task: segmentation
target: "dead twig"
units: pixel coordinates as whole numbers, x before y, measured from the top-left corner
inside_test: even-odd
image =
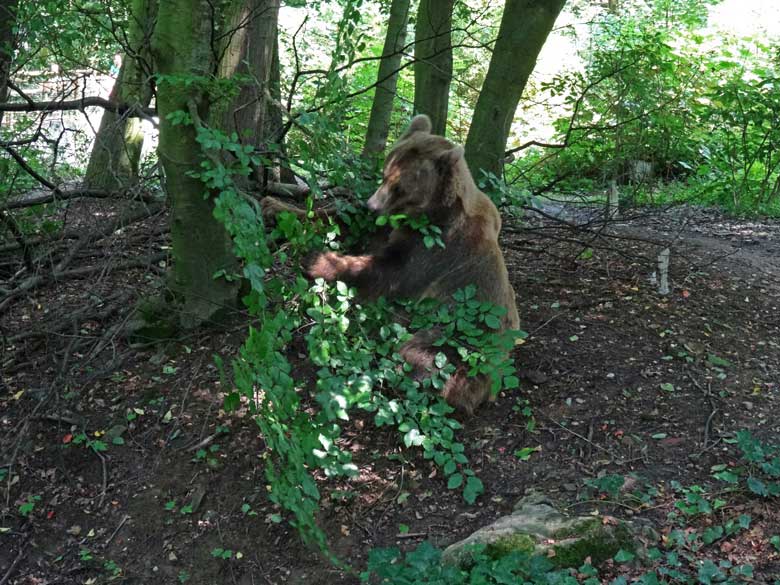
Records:
[[[109,537],[104,544],[104,547],[107,547],[113,540],[122,528],[130,518],[129,514],[125,514],[122,518],[119,524]]]
[[[415,533],[400,533],[395,536],[395,538],[400,540],[404,539],[421,538],[425,538],[429,536],[429,532],[419,532]]]
[[[106,496],[108,479],[106,458],[98,451],[93,449],[93,450],[100,460],[102,467],[102,489],[100,498],[97,505],[98,508],[101,508]]]
[[[548,416],[545,416],[545,418],[563,430],[584,441],[593,447],[611,456],[613,461],[619,464],[622,462],[622,458],[618,456],[609,449],[602,446],[590,440],[585,436],[570,429],[564,425]]]
[[[4,585],[9,581],[18,565],[24,557],[27,547],[25,542],[20,549],[16,557],[9,567],[2,579],[0,579],[0,585]]]
[[[64,423],[70,425],[74,425],[78,426],[82,423],[74,419],[74,418],[61,415],[51,414],[44,414],[33,417],[35,420],[52,422],[59,423]]]
[[[713,399],[711,385],[708,384],[706,391],[695,377],[689,373],[688,378],[695,387],[701,391],[703,395],[707,400],[710,406],[710,414],[706,420],[703,432],[702,445],[702,453],[707,450],[709,447],[711,425],[714,417],[719,411],[719,410]]]

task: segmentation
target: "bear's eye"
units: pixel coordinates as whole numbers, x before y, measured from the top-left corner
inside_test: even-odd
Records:
[[[390,191],[391,197],[396,202],[405,198],[406,194],[405,190],[396,182],[390,187]]]

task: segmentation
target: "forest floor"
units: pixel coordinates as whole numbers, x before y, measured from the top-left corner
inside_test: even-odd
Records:
[[[403,449],[394,430],[378,429],[358,416],[345,428],[344,439],[362,473],[357,478],[322,481],[321,523],[337,556],[359,569],[371,547],[412,547],[426,539],[442,547],[510,512],[514,503],[529,489],[539,489],[570,512],[648,517],[663,535],[674,494],[669,482],[707,485],[712,465],[733,462],[738,455],[726,440],[743,428],[773,443],[780,440],[780,222],[731,220],[714,211],[681,207],[619,223],[586,247],[555,223],[532,221],[523,229],[504,229],[503,247],[528,339],[514,354],[527,380],[518,392],[505,393],[467,422],[462,434],[472,466],[485,484],[485,493],[471,507],[452,491],[420,451]],[[137,296],[154,292],[164,265],[111,271],[116,261],[166,250],[164,214],[112,234],[81,252],[74,266],[105,266],[85,279],[51,282],[14,301],[0,317],[3,346],[0,364],[0,585],[103,583],[113,579],[125,583],[335,584],[359,581],[303,547],[290,525],[271,521],[276,510],[266,496],[263,440],[247,411],[225,413],[214,355],[233,356],[243,340],[247,320],[238,314],[232,329],[194,336],[154,348],[131,348],[118,334]],[[729,513],[744,511],[752,516],[751,528],[719,548],[723,557],[754,564],[756,583],[780,578],[780,553],[765,544],[770,535],[780,534],[780,514],[772,502],[745,498],[729,504]],[[629,476],[638,490],[658,489],[651,506],[607,504],[584,483],[607,473]],[[82,201],[69,206],[67,228],[84,229],[117,213],[106,201]],[[671,294],[660,297],[650,278],[661,240],[671,247]],[[521,411],[528,401],[536,427]],[[534,449],[525,461],[515,453],[527,447]]]

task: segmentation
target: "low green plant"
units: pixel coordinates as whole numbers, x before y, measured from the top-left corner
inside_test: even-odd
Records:
[[[83,445],[97,453],[103,452],[108,450],[108,446],[106,442],[98,439],[90,439],[85,432],[81,432],[74,435],[70,444],[77,445]]]
[[[234,551],[230,549],[214,548],[211,552],[211,556],[216,559],[227,560],[235,559],[239,560],[243,558],[243,554],[239,551]]]
[[[489,555],[484,545],[475,546],[470,555],[471,561],[468,566],[462,567],[441,563],[441,550],[426,542],[404,554],[398,548],[372,550],[369,557],[367,568],[361,575],[361,581],[391,585],[486,585],[497,584],[550,585],[599,585],[598,572],[588,564],[575,571],[570,569],[554,569],[552,563],[545,557],[518,552],[496,559]]]
[[[122,569],[115,561],[108,559],[103,564],[103,569],[108,572],[111,576],[113,578],[119,577],[122,573]]]
[[[19,514],[25,517],[29,516],[35,508],[37,503],[41,500],[41,495],[29,495],[22,504],[20,504],[18,508]]]

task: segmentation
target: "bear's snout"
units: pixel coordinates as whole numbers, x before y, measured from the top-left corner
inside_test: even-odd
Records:
[[[380,187],[365,203],[366,207],[373,212],[377,213],[381,212],[384,207],[385,200],[386,198],[383,187]]]

